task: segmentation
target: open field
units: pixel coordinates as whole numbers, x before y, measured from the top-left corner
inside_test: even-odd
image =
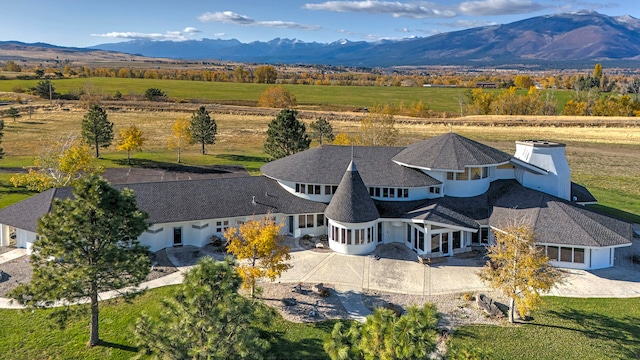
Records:
[[[534,321],[528,324],[509,326],[464,326],[456,330],[452,336],[450,348],[477,347],[491,350],[491,358],[501,359],[640,359],[640,298],[624,299],[580,299],[547,297],[544,308],[533,313]]]
[[[460,88],[393,87],[337,86],[283,85],[296,97],[299,104],[308,107],[324,107],[337,106],[343,108],[361,108],[383,103],[399,104],[401,101],[408,105],[413,102],[421,101],[432,110],[458,114],[460,110],[458,99],[468,89]],[[118,91],[124,95],[142,95],[146,89],[153,87],[162,89],[170,98],[204,100],[213,104],[217,101],[256,102],[264,89],[270,85],[263,84],[208,82],[169,80],[114,78],[76,78],[51,81],[58,93],[78,93],[89,82],[94,92],[111,95]],[[16,86],[26,89],[35,85],[38,80],[2,80],[0,84],[0,91],[12,91]],[[558,104],[558,108],[562,109],[571,95],[570,91],[554,91]],[[502,91],[500,90],[485,90],[489,91]]]
[[[565,143],[573,180],[588,187],[599,200],[602,209],[640,223],[640,127],[583,126],[558,127],[540,120],[528,126],[490,126],[430,124],[420,120],[405,121],[397,125],[400,133],[398,145],[405,145],[452,130],[462,135],[498,148],[512,154],[515,150],[515,141],[525,139],[543,139]],[[252,174],[257,174],[261,165],[267,160],[262,148],[268,124],[273,116],[225,114],[214,114],[219,131],[215,145],[207,147],[209,152],[204,156],[199,154],[197,144],[183,151],[183,161],[190,165],[243,164]],[[53,139],[63,137],[70,133],[79,136],[84,109],[71,107],[67,111],[39,109],[30,116],[24,115],[16,122],[5,118],[5,134],[2,143],[6,156],[0,162],[1,167],[21,167],[31,164],[34,156]],[[188,112],[119,110],[108,112],[109,120],[113,122],[117,138],[118,129],[134,124],[141,128],[146,139],[143,152],[131,154],[139,166],[160,166],[176,162],[176,154],[166,148],[166,139],[170,135],[172,123],[179,117],[190,117]],[[110,148],[102,150],[102,164],[107,167],[126,166],[126,152],[116,152],[113,144]],[[335,133],[342,132],[352,135],[358,134],[359,122],[355,121],[332,121]],[[622,210],[618,212],[610,208]]]

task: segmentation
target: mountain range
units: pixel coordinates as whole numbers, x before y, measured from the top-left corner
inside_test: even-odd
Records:
[[[439,34],[427,37],[371,42],[342,40],[330,43],[305,42],[294,39],[276,39],[266,42],[243,43],[237,40],[205,39],[179,42],[169,41],[135,40],[125,42],[102,44],[76,51],[103,50],[149,57],[191,60],[212,59],[256,63],[305,64],[321,64],[371,67],[437,65],[472,65],[476,66],[518,64],[533,64],[551,66],[593,65],[594,61],[632,64],[636,67],[640,61],[640,20],[629,15],[613,17],[591,11],[576,12],[535,17],[507,24],[481,27]]]

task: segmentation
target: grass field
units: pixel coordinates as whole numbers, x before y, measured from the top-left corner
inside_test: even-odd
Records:
[[[109,300],[100,304],[100,338],[105,344],[91,348],[85,345],[89,337],[88,317],[71,321],[66,329],[60,329],[48,316],[49,310],[38,310],[32,313],[18,310],[0,309],[0,359],[130,359],[137,355],[137,349],[133,333],[133,328],[136,320],[143,311],[156,316],[160,308],[160,299],[173,296],[178,288],[173,286],[150,290],[129,304],[121,300]],[[308,325],[289,322],[278,316],[266,330],[272,345],[268,355],[277,359],[326,359],[322,345],[323,337],[331,331],[334,321]]]
[[[491,350],[491,358],[498,359],[613,359],[640,359],[640,298],[624,299],[582,299],[545,297],[545,308],[533,313],[534,321],[529,324],[510,326],[464,326],[455,331],[451,337],[450,348],[455,349],[476,347]]]
[[[360,86],[322,86],[300,85],[283,85],[295,95],[299,104],[316,107],[327,107],[336,106],[351,108],[370,107],[384,102],[398,105],[401,101],[408,105],[413,102],[421,101],[432,110],[445,112],[460,113],[458,98],[468,89],[460,88],[444,88]],[[119,91],[124,95],[142,95],[146,89],[153,87],[162,89],[171,98],[204,100],[208,102],[225,101],[257,101],[261,94],[268,85],[264,84],[231,83],[170,80],[104,78],[76,78],[51,81],[58,93],[78,93],[88,82],[95,93],[112,95]],[[16,87],[29,88],[36,84],[37,80],[2,80],[0,84],[0,91],[11,91]],[[562,109],[572,93],[568,91],[554,91],[558,104],[558,108]]]

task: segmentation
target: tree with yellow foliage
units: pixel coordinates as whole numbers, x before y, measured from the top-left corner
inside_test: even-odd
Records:
[[[43,191],[50,188],[59,187],[70,186],[82,178],[90,174],[102,174],[103,168],[95,165],[94,160],[90,154],[91,148],[85,144],[78,144],[74,138],[70,136],[54,142],[53,145],[47,147],[35,158],[33,167],[28,167],[28,173],[15,175],[10,180],[15,187],[23,186],[32,191]]]
[[[332,143],[334,145],[351,145],[353,142],[353,140],[348,134],[344,133],[340,133],[336,134],[334,139]]]
[[[514,222],[502,230],[495,231],[495,243],[487,248],[489,260],[479,273],[479,277],[493,288],[501,291],[510,299],[509,310],[509,321],[513,324],[515,307],[517,308],[521,317],[525,316],[541,302],[541,294],[549,291],[557,282],[561,281],[561,272],[549,264],[549,259],[544,252],[544,248],[535,246],[535,236],[531,226]]]
[[[267,87],[260,96],[258,101],[258,105],[262,107],[281,108],[290,108],[296,106],[297,103],[295,95],[291,94],[287,89],[280,85],[276,86]]]
[[[191,122],[185,118],[178,118],[172,126],[172,133],[168,139],[168,148],[171,150],[177,150],[177,162],[180,163],[181,161],[181,150],[192,142],[191,134],[189,130]]]
[[[227,251],[239,259],[238,271],[243,280],[243,288],[249,288],[253,297],[255,290],[257,278],[268,277],[272,282],[291,266],[285,262],[290,259],[289,247],[283,244],[285,238],[280,234],[283,224],[276,224],[272,217],[268,216],[260,220],[253,219],[236,227],[230,227],[224,232],[224,236],[227,240]]]
[[[127,151],[127,163],[130,164],[130,157],[131,151],[141,150],[145,139],[143,138],[142,131],[134,125],[125,128],[120,130],[120,136],[121,138],[117,145],[117,150],[122,150]]]
[[[395,128],[395,122],[394,117],[395,109],[387,105],[383,106],[377,106],[371,109],[367,116],[362,119],[360,124],[358,144],[366,146],[392,146],[396,143],[398,135],[398,129]]]

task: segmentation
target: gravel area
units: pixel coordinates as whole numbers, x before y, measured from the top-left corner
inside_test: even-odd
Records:
[[[169,260],[166,249],[164,249],[152,254],[152,269],[147,277],[145,281],[150,281],[170,274],[179,271],[170,260]]]
[[[0,271],[2,271],[2,275],[0,278],[0,297],[4,297],[8,292],[20,284],[29,282],[31,278],[32,272],[31,264],[29,262],[30,257],[26,255],[4,263],[0,264]]]
[[[322,297],[312,289],[314,284],[305,283],[299,284],[299,291],[294,290],[297,284],[265,283],[261,283],[262,292],[261,297],[267,305],[276,309],[287,320],[294,322],[315,322],[333,319],[346,319],[348,314],[333,290],[331,285],[325,284],[325,288],[329,289],[330,295],[326,297]]]

